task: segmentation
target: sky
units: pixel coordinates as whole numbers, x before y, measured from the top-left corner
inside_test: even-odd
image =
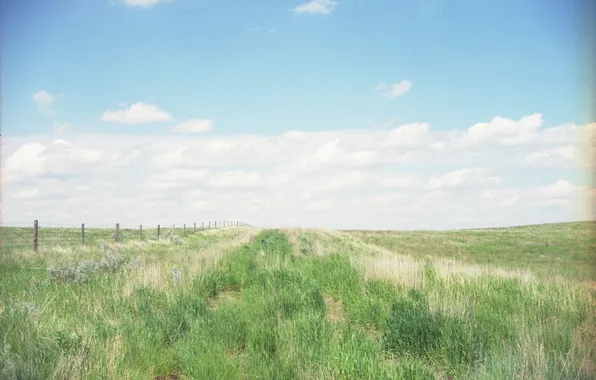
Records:
[[[596,192],[590,181],[590,158],[596,126],[591,104],[593,86],[589,10],[584,0],[473,1],[469,0],[272,0],[237,1],[193,0],[33,0],[15,2],[0,0],[2,172],[1,215],[5,225],[33,222],[64,224],[167,225],[233,219],[264,227],[305,227],[351,229],[443,229],[492,227],[590,219],[589,211]]]

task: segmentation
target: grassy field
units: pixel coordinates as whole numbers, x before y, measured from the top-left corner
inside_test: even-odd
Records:
[[[0,255],[0,379],[496,379],[596,379],[595,238],[593,223],[570,223],[502,229],[437,232],[368,232],[358,231],[225,229],[201,231],[182,237],[162,231],[162,239],[156,240],[150,232],[142,243],[134,232],[123,232],[124,243],[114,243],[105,230],[88,230],[84,249],[75,229],[44,230],[44,242],[36,254],[30,247],[32,229],[0,229],[0,236],[5,244]]]

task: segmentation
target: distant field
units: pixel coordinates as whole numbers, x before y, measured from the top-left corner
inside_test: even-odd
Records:
[[[40,229],[39,252],[32,252],[32,229],[0,228],[0,240],[4,245],[0,254],[0,379],[596,379],[595,238],[594,223],[571,223],[500,229],[434,232],[330,231],[322,230],[233,228],[182,233],[164,230],[160,240],[155,240],[156,230],[144,231],[145,240],[140,242],[137,230],[121,230],[123,243],[114,243],[109,230],[87,230],[82,248],[78,229]]]
[[[479,264],[492,265],[512,269],[528,269],[541,277],[562,276],[569,279],[596,281],[596,222],[576,222],[574,223],[549,224],[493,229],[442,231],[386,232],[382,231],[360,232],[353,231],[349,233],[366,243],[377,245],[395,253],[423,257],[429,256],[446,258]]]

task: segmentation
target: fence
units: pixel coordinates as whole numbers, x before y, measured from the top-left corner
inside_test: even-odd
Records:
[[[0,248],[22,248],[31,247],[35,251],[44,246],[55,245],[59,243],[63,245],[79,245],[93,244],[108,239],[120,242],[135,240],[141,241],[148,240],[159,240],[165,237],[177,235],[184,237],[202,230],[244,227],[250,227],[249,223],[236,221],[213,221],[197,223],[190,225],[184,224],[178,227],[174,224],[170,227],[161,225],[147,228],[142,225],[135,227],[121,227],[119,223],[112,225],[88,225],[82,224],[74,226],[70,225],[67,227],[63,224],[41,224],[36,220],[28,227],[23,227],[24,223],[3,223],[0,227]]]

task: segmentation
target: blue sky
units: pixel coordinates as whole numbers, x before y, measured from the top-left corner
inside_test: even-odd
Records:
[[[148,8],[128,6],[116,0],[68,1],[49,0],[13,3],[3,14],[3,125],[5,135],[49,131],[53,119],[30,111],[32,94],[42,88],[58,97],[53,106],[57,114],[87,131],[138,132],[140,128],[121,129],[98,121],[102,113],[123,103],[143,102],[157,105],[181,120],[197,116],[217,120],[216,133],[278,133],[286,130],[367,129],[368,121],[405,123],[425,120],[438,130],[465,128],[498,115],[516,119],[534,112],[542,112],[547,125],[587,122],[579,73],[582,41],[573,2],[527,0],[492,2],[435,0],[406,2],[383,0],[345,0],[337,3],[330,14],[297,14],[291,10],[300,4],[300,0],[235,2],[177,0],[160,2]],[[374,87],[380,82],[394,83],[405,80],[412,82],[410,93],[391,102],[379,96]]]
[[[146,224],[189,223],[212,220],[243,220],[262,226],[287,225],[338,228],[459,228],[524,224],[586,219],[586,206],[596,199],[586,156],[594,148],[585,137],[596,130],[589,113],[590,55],[585,1],[526,0],[522,1],[421,0],[417,1],[369,0],[192,1],[188,0],[49,0],[41,1],[1,2],[2,60],[2,216],[5,221],[38,219],[50,222]]]

